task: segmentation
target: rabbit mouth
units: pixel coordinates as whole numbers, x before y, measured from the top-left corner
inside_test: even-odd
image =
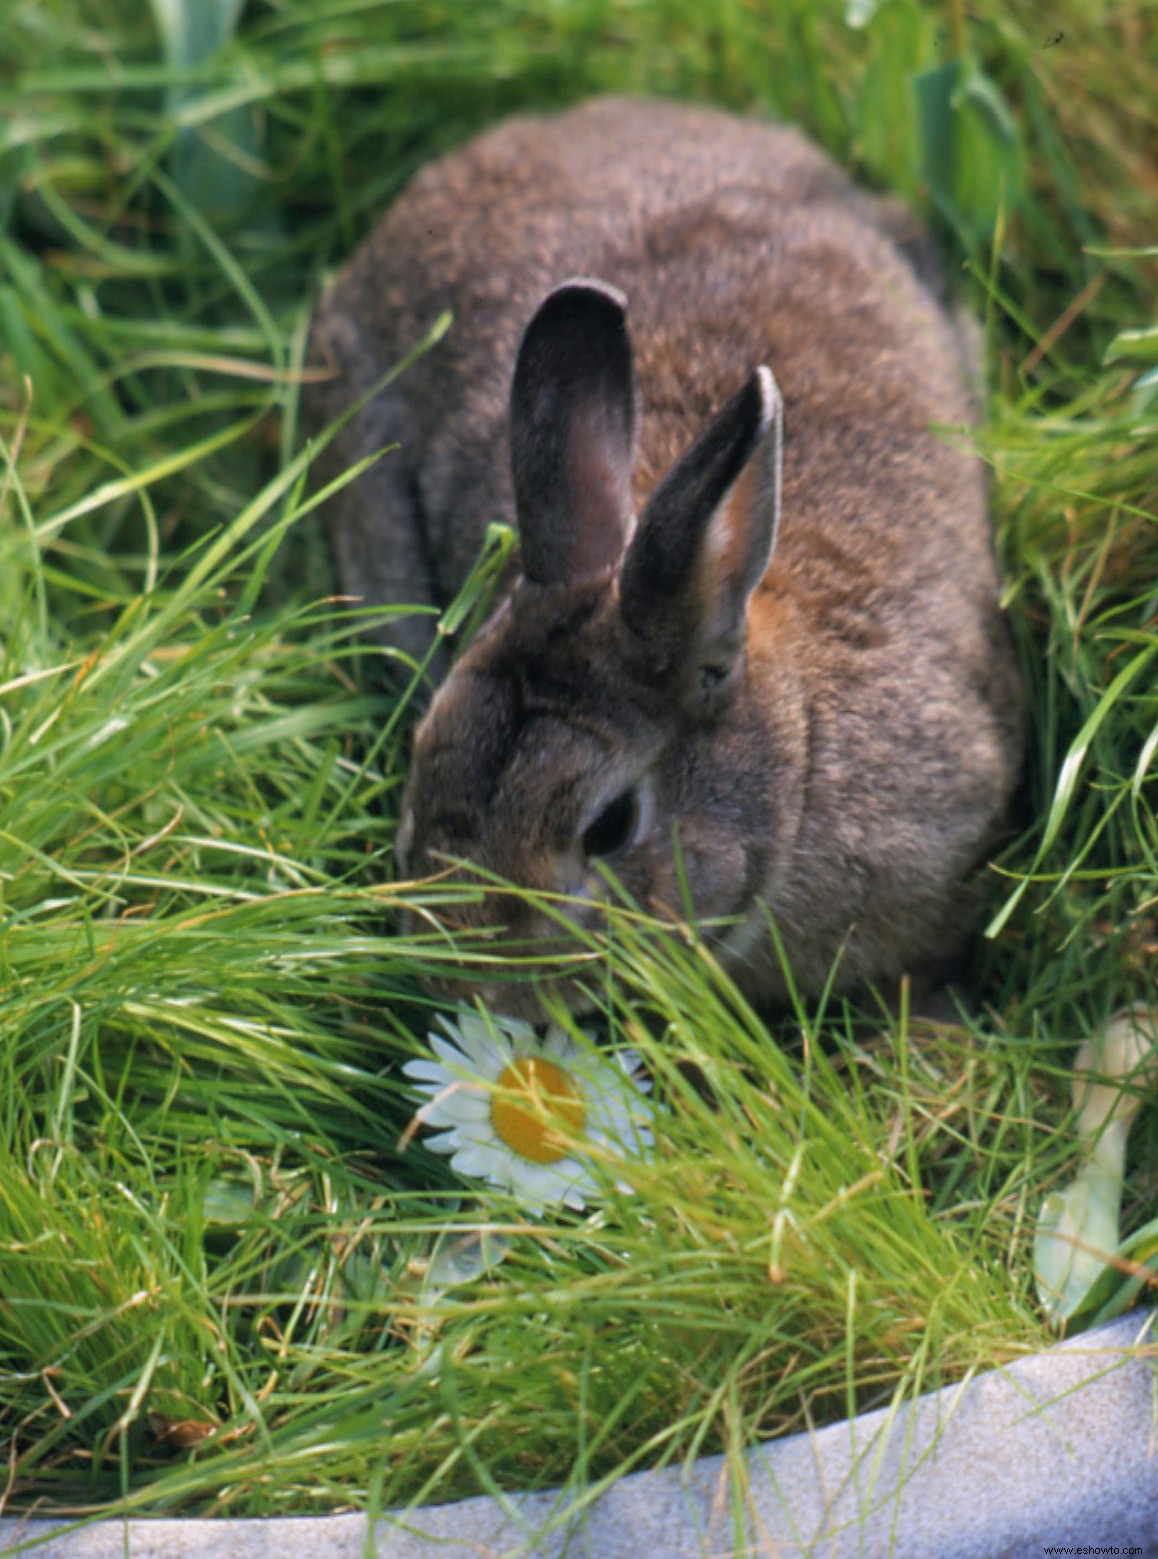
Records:
[[[596,1010],[597,1004],[591,990],[603,981],[602,957],[594,948],[578,946],[574,939],[558,933],[530,938],[485,940],[487,973],[481,979],[469,968],[469,952],[456,967],[422,971],[421,982],[428,994],[451,1003],[478,998],[495,1013],[536,1023],[546,1022],[562,1007],[578,1018]]]
[[[423,978],[423,984],[430,994],[442,1000],[457,1002],[476,997],[495,1013],[506,1017],[522,1019],[538,1026],[547,1024],[561,1005],[577,1018],[582,1018],[596,1010],[596,1004],[582,980],[569,976],[549,976],[528,981],[524,979],[481,982],[442,976]]]

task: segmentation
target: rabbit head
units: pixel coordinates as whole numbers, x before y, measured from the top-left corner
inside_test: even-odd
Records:
[[[774,547],[779,511],[782,404],[772,373],[759,366],[661,480],[636,519],[631,506],[637,400],[624,297],[600,281],[574,280],[550,291],[531,319],[518,350],[510,397],[510,443],[522,575],[442,684],[417,732],[398,840],[399,865],[408,876],[464,872],[554,894],[561,915],[584,926],[598,922],[608,868],[644,910],[700,920],[742,915],[767,883],[779,833],[792,826],[791,776],[802,760],[790,689],[770,719],[765,692],[758,710],[748,675],[750,607]],[[554,917],[500,886],[444,912],[446,924],[493,931],[526,952],[576,951]],[[521,986],[488,992],[504,1007],[535,1001]]]

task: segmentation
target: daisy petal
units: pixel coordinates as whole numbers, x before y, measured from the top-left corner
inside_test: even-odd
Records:
[[[441,1154],[454,1154],[461,1145],[458,1133],[456,1129],[425,1137],[422,1145],[433,1152]]]
[[[489,1144],[480,1142],[462,1143],[451,1165],[456,1172],[475,1178],[485,1179],[501,1170],[502,1158]]]
[[[444,1063],[429,1057],[419,1057],[407,1061],[401,1069],[406,1076],[421,1081],[445,1081],[447,1074],[447,1069]]]
[[[432,1050],[442,1063],[445,1068],[453,1072],[461,1072],[467,1064],[468,1058],[460,1048],[438,1035],[432,1033],[429,1037]]]
[[[432,1055],[409,1060],[402,1070],[425,1098],[416,1119],[435,1130],[423,1140],[432,1151],[450,1156],[453,1170],[511,1194],[538,1212],[554,1203],[580,1209],[601,1184],[599,1167],[648,1150],[654,1141],[652,1108],[643,1097],[651,1082],[633,1080],[638,1058],[630,1051],[607,1054],[585,1036],[552,1023],[541,1037],[529,1023],[462,1006],[453,1017],[444,1014],[438,1020],[441,1031],[428,1036]],[[511,1138],[510,1108],[499,1122],[493,1092],[497,1079],[513,1065],[539,1057],[570,1080],[569,1100],[581,1095],[583,1110],[570,1108],[559,1116],[570,1144],[567,1157],[546,1163],[524,1157],[517,1129]],[[515,1065],[515,1077],[505,1079],[516,1096],[521,1082],[549,1074]],[[526,1115],[543,1110],[542,1095],[529,1095]],[[541,1152],[544,1142],[527,1139],[530,1152]]]
[[[489,1119],[490,1108],[488,1099],[465,1092],[455,1094],[445,1091],[427,1104],[423,1105],[417,1113],[420,1120],[430,1127],[458,1126],[479,1126]]]

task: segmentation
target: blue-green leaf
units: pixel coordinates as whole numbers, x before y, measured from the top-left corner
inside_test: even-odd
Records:
[[[855,29],[860,29],[865,27],[870,23],[881,8],[882,0],[848,0],[845,10],[845,21],[847,25]],[[883,0],[887,4],[889,0]]]
[[[1117,334],[1106,350],[1105,359],[1107,363],[1126,358],[1133,358],[1148,362],[1158,362],[1158,326],[1148,328],[1123,330]]]
[[[153,12],[162,40],[166,61],[184,71],[200,65],[234,34],[245,0],[151,0]]]
[[[990,241],[1000,212],[1012,210],[1019,199],[1022,185],[1022,152],[1015,122],[997,85],[970,59],[958,59],[915,76],[913,86],[918,104],[923,170],[933,202],[946,222],[955,230],[968,249],[975,250]]]
[[[263,182],[256,118],[251,107],[231,108],[205,121],[181,125],[172,156],[171,171],[175,184],[194,207],[215,224],[225,223],[244,217],[254,204]],[[245,0],[151,0],[167,63],[184,74],[204,64],[232,41]],[[168,94],[168,111],[175,120],[200,95],[196,90],[174,89]]]
[[[873,53],[862,82],[856,109],[857,149],[866,166],[897,190],[911,197],[916,193],[921,170],[920,142],[913,79],[932,53],[932,22],[913,0],[875,0],[863,22],[851,23],[865,28]]]

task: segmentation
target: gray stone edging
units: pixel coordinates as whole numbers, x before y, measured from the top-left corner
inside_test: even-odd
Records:
[[[1158,1556],[1158,1331],[1155,1314],[1136,1312],[1038,1355],[922,1398],[899,1411],[879,1410],[811,1434],[797,1434],[755,1448],[746,1455],[749,1489],[744,1501],[732,1499],[724,1457],[705,1456],[686,1471],[673,1467],[625,1476],[591,1500],[585,1513],[558,1493],[472,1499],[383,1519],[370,1542],[363,1515],[246,1520],[146,1519],[101,1522],[65,1533],[52,1521],[0,1519],[0,1553],[32,1552],[42,1559],[632,1559],[993,1559],[1041,1555],[1048,1544],[1096,1552]],[[743,1506],[746,1535],[738,1539],[736,1508]]]

